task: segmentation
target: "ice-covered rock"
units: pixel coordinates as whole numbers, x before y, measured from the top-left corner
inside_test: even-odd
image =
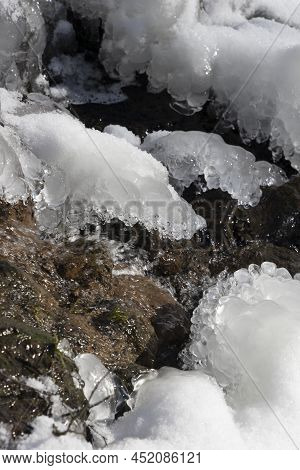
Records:
[[[0,0],[0,86],[4,86],[11,90],[21,89],[30,83],[39,73],[41,66],[42,55],[46,44],[46,31],[43,17],[39,7],[39,2],[28,0]]]
[[[142,149],[150,153],[167,167],[173,183],[179,192],[188,187],[202,174],[205,178],[208,189],[220,189],[227,192],[241,204],[254,206],[259,202],[261,195],[260,186],[281,185],[287,180],[284,172],[274,165],[264,162],[256,162],[254,155],[240,147],[227,145],[220,136],[197,131],[185,132],[179,131],[170,133],[159,131],[148,135],[142,145]]]
[[[198,230],[205,227],[205,221],[194,213],[190,205],[180,198],[169,182],[167,169],[149,154],[140,150],[123,139],[88,128],[63,110],[57,110],[51,100],[36,94],[29,95],[27,102],[22,102],[22,96],[16,93],[10,93],[2,89],[0,94],[1,110],[1,119],[6,124],[2,134],[10,134],[11,138],[9,144],[3,142],[2,173],[2,192],[12,194],[15,198],[21,195],[20,185],[28,184],[26,176],[30,172],[30,182],[35,180],[40,182],[33,195],[37,210],[37,217],[41,226],[51,233],[63,229],[70,235],[89,222],[96,222],[97,216],[106,221],[116,217],[130,225],[140,222],[149,230],[157,229],[164,235],[174,238],[189,238]],[[18,184],[17,190],[10,189],[14,182]],[[17,146],[11,141],[17,139]],[[44,173],[41,179],[41,167]],[[24,154],[21,150],[25,146]]]
[[[300,357],[299,339],[300,335],[300,281],[292,277],[286,269],[278,268],[275,264],[266,262],[260,266],[252,265],[247,269],[242,269],[230,277],[221,277],[215,286],[208,290],[192,317],[191,342],[184,354],[186,367],[205,371],[216,379],[226,392],[226,400],[234,410],[236,420],[240,425],[248,446],[256,448],[286,448],[300,446],[300,403],[299,398],[300,376],[298,364]]]

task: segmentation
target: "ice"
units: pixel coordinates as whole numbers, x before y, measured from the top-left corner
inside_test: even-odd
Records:
[[[201,2],[197,0],[154,1],[128,0],[93,1],[83,2],[69,0],[69,4],[83,16],[103,19],[105,32],[100,57],[107,71],[113,76],[129,82],[135,79],[136,72],[148,74],[150,89],[156,92],[167,89],[174,99],[176,109],[186,112],[192,112],[201,109],[213,92],[217,106],[223,108],[230,104],[224,117],[231,123],[236,123],[244,140],[269,141],[275,158],[279,158],[282,152],[298,171],[300,167],[299,118],[299,83],[300,15],[296,0],[289,1],[255,0],[251,2],[244,0],[208,0]]]
[[[74,376],[74,382],[79,388],[83,388],[84,394],[89,404],[89,416],[85,423],[89,428],[94,437],[93,442],[94,447],[98,448],[103,446],[104,442],[101,436],[105,433],[108,435],[109,431],[106,425],[115,417],[117,400],[116,387],[112,374],[106,369],[98,358],[92,354],[80,354],[73,359],[78,369],[78,375]],[[32,424],[32,433],[27,437],[21,437],[17,442],[17,447],[19,450],[26,449],[49,449],[58,450],[63,449],[78,450],[91,450],[92,446],[86,439],[82,424],[76,419],[68,432],[69,422],[65,420],[66,411],[70,411],[63,407],[59,395],[52,399],[53,404],[51,412],[51,416],[40,416],[35,419]],[[31,378],[27,379],[26,384],[36,390],[41,394],[58,394],[58,389],[49,377],[40,377],[37,379]],[[0,440],[1,438],[1,426],[0,428]]]
[[[37,76],[40,70],[42,56],[46,43],[46,32],[43,17],[40,11],[38,2],[34,2],[29,0],[0,0],[0,86],[4,86],[11,90],[21,89],[25,87]]]
[[[31,194],[31,190],[34,192],[36,185],[43,174],[41,162],[33,155],[22,147],[20,140],[10,129],[0,127],[0,147],[1,151],[0,156],[0,196],[5,198],[9,202],[13,203],[22,200],[25,202]]]
[[[91,0],[84,2],[77,0],[66,0],[64,5],[58,2],[36,2],[16,0],[0,0],[0,35],[1,51],[0,84],[10,89],[24,89],[31,84],[34,88],[41,69],[41,61],[46,39],[45,20],[52,36],[52,60],[49,71],[58,77],[59,83],[51,88],[52,98],[69,100],[75,103],[90,102],[112,103],[124,99],[120,84],[105,87],[101,85],[102,75],[96,64],[84,61],[81,54],[73,55],[77,46],[74,27],[66,18],[66,7],[70,7],[87,21],[95,21],[94,29],[97,36],[98,20],[102,18],[105,34],[99,54],[100,60],[112,77],[120,78],[125,83],[135,80],[136,73],[147,73],[151,90],[155,92],[167,89],[174,99],[173,107],[181,112],[190,113],[201,109],[208,99],[213,98],[217,110],[223,110],[230,104],[222,118],[237,125],[245,142],[252,140],[269,143],[275,159],[281,158],[282,153],[298,171],[300,167],[299,116],[299,93],[300,15],[296,0],[287,1],[257,0],[202,0],[148,1],[134,0]]]
[[[180,193],[192,183],[197,180],[200,175],[204,175],[208,189],[215,189],[219,188],[227,192],[241,204],[254,206],[259,202],[261,195],[260,186],[280,185],[287,181],[284,172],[274,165],[264,162],[256,162],[254,156],[243,148],[227,145],[219,135],[195,131],[186,132],[179,131],[170,133],[161,132],[149,134],[142,145],[142,149],[150,153],[167,167],[173,183]]]
[[[229,25],[238,24],[246,19],[250,19],[256,16],[261,16],[291,25],[300,26],[300,12],[298,6],[299,5],[298,0],[224,0],[203,0],[203,8],[216,24],[227,24]]]
[[[149,154],[140,150],[123,139],[88,128],[63,110],[55,110],[55,105],[47,98],[37,94],[29,95],[27,102],[22,102],[21,95],[0,90],[1,110],[1,117],[6,126],[3,131],[16,135],[19,140],[19,146],[25,146],[24,156],[19,157],[16,152],[17,147],[13,145],[4,168],[2,183],[4,193],[11,192],[15,197],[23,191],[12,191],[10,185],[15,182],[26,185],[27,181],[24,166],[27,174],[31,169],[31,179],[41,180],[41,165],[43,172],[42,187],[37,188],[33,195],[36,203],[37,217],[41,226],[50,233],[63,229],[67,235],[88,223],[96,223],[96,215],[106,221],[116,217],[130,225],[140,222],[149,230],[157,229],[163,235],[178,239],[191,237],[196,231],[205,227],[205,220],[196,215],[190,205],[180,198],[169,182],[167,169]],[[24,159],[26,164],[20,166]]]
[[[74,361],[77,367],[81,379],[84,383],[84,394],[90,405],[91,409],[89,417],[89,422],[94,423],[100,421],[111,420],[114,418],[115,412],[114,406],[115,392],[115,385],[111,374],[96,356],[89,353],[77,355]]]
[[[259,266],[251,265],[248,270],[244,269],[237,272],[231,277],[221,277],[215,286],[208,290],[192,316],[191,342],[184,354],[186,368],[201,370],[214,377],[226,393],[226,400],[235,412],[235,420],[239,425],[247,446],[251,448],[293,448],[300,445],[300,402],[299,398],[300,376],[298,364],[300,357],[300,314],[299,310],[300,294],[300,281],[293,278],[286,269],[279,268],[273,263],[266,262]]]

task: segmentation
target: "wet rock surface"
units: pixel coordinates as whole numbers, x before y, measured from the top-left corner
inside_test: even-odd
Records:
[[[67,374],[59,365],[62,355],[57,348],[58,341],[67,337],[75,354],[88,351],[96,354],[110,370],[116,371],[129,387],[132,376],[146,369],[169,363],[176,364],[182,338],[187,339],[189,326],[189,316],[169,292],[149,277],[126,274],[113,275],[114,264],[104,241],[94,242],[82,238],[73,243],[57,244],[41,239],[35,224],[30,202],[26,205],[10,206],[3,201],[0,205],[0,289],[1,345],[0,368],[3,380],[0,390],[1,403],[8,405],[9,412],[3,411],[0,420],[12,425],[14,435],[30,431],[30,423],[35,416],[49,413],[50,401],[37,393],[30,394],[23,382],[22,376],[36,378],[47,374],[60,388],[60,395],[64,397],[65,388],[70,388],[70,394],[65,393],[66,400],[75,404],[76,399],[72,395],[74,364],[65,356],[62,361],[68,364]],[[159,325],[163,325],[163,311],[168,312],[168,321],[164,327],[164,337],[170,332],[171,353],[166,356]],[[180,317],[185,325],[183,335],[181,331]],[[28,415],[20,422],[17,416],[25,416],[25,410]],[[180,333],[178,339],[174,338],[174,330]],[[172,318],[172,306],[175,314]]]

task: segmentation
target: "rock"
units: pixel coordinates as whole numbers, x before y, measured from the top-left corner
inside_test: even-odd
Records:
[[[69,338],[74,346],[75,350],[82,348],[87,351],[97,354],[103,362],[109,369],[121,371],[126,375],[126,369],[136,364],[149,368],[156,367],[160,356],[160,341],[152,323],[159,314],[161,325],[163,321],[160,309],[168,306],[169,312],[173,306],[178,315],[180,310],[183,316],[182,320],[185,324],[187,314],[174,298],[168,291],[154,283],[151,279],[141,276],[120,275],[114,276],[111,288],[111,297],[105,299],[100,296],[91,304],[82,303],[80,298],[72,309],[72,316],[68,315],[63,323],[61,334]],[[173,325],[168,319],[165,329],[173,330]],[[177,362],[177,353],[174,348],[172,362]],[[75,344],[80,337],[81,344]],[[79,330],[81,335],[76,335]]]
[[[229,226],[234,234],[236,239],[242,245],[254,240],[261,240],[288,247],[293,246],[300,248],[300,177],[294,177],[290,182],[278,188],[268,188],[263,191],[263,195],[259,205],[253,208],[246,209],[241,207],[237,208],[231,221],[229,221]]]
[[[169,366],[178,367],[178,355],[182,348],[182,347],[188,340],[190,332],[190,318],[185,309],[183,309],[178,303],[177,305],[171,304],[165,304],[157,309],[155,317],[151,321],[158,339],[158,350],[156,356],[155,367],[158,368],[168,365]]]
[[[285,267],[293,276],[300,271],[300,255],[298,250],[263,242],[255,242],[245,247],[239,247],[234,250],[215,255],[211,263],[211,276],[217,276],[221,271],[226,270],[231,273],[242,268],[247,268],[251,264],[261,265],[263,262],[268,261],[274,263],[279,267]]]

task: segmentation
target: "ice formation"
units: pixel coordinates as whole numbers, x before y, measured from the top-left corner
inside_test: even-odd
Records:
[[[184,354],[186,368],[201,370],[214,377],[225,392],[227,402],[235,411],[235,419],[240,428],[247,446],[251,448],[292,448],[300,445],[300,409],[299,392],[300,376],[298,364],[300,357],[300,314],[299,310],[300,294],[300,282],[297,276],[293,279],[286,269],[277,268],[275,264],[266,262],[259,266],[254,265],[236,272],[232,277],[221,277],[215,286],[208,290],[192,317],[191,342]]]
[[[89,417],[89,422],[94,423],[113,419],[115,414],[116,408],[114,401],[115,395],[115,385],[112,376],[98,358],[95,355],[88,353],[77,355],[74,361],[77,367],[81,379],[84,383],[84,395],[89,402],[91,407],[91,411]]]
[[[208,189],[220,189],[227,192],[241,204],[254,206],[260,201],[261,193],[260,186],[282,185],[287,179],[284,172],[274,165],[264,162],[256,162],[254,155],[240,147],[227,145],[220,136],[197,131],[185,132],[179,131],[170,133],[161,131],[147,135],[142,145],[142,149],[150,153],[167,167],[173,183],[180,193],[197,179],[200,175],[204,175]]]
[[[150,230],[157,229],[164,235],[176,238],[189,238],[198,230],[205,226],[205,220],[196,215],[190,205],[180,198],[174,189],[169,183],[167,170],[154,158],[124,140],[108,134],[88,129],[77,120],[62,110],[57,110],[51,100],[36,94],[31,95],[25,104],[20,94],[7,92],[3,88],[0,93],[1,111],[1,118],[5,125],[0,131],[4,150],[1,154],[1,177],[2,192],[8,200],[15,200],[29,195],[23,188],[28,186],[35,200],[38,220],[45,229],[53,233],[57,230],[63,229],[67,235],[70,230],[85,226],[85,224],[97,221],[97,216],[106,221],[116,217],[130,225],[141,222]]]
[[[39,73],[41,66],[42,55],[44,51],[46,43],[46,31],[43,17],[39,7],[39,2],[28,0],[0,0],[0,86],[4,86],[11,90],[21,89],[30,83]]]
[[[92,0],[83,3],[78,0],[68,0],[70,5],[80,14],[89,18],[103,17],[105,34],[100,57],[109,73],[126,81],[134,80],[136,72],[147,73],[152,91],[168,90],[175,100],[177,109],[188,110],[198,110],[206,103],[212,90],[217,104],[225,107],[230,103],[225,119],[231,122],[237,122],[242,136],[246,140],[270,141],[270,146],[276,159],[283,153],[296,169],[300,169],[299,114],[299,100],[300,8],[296,0],[255,0],[250,2],[246,0],[190,0],[160,1],[122,0],[98,1]]]
[[[53,59],[50,66],[52,73],[60,75],[63,83],[52,87],[52,96],[60,99],[64,97],[76,102],[90,101],[109,102],[124,99],[118,84],[108,89],[100,85],[93,87],[96,82],[101,82],[101,75],[95,66],[82,61],[82,57],[72,55],[76,48],[75,28],[66,19],[66,5],[90,22],[102,18],[105,32],[100,52],[100,59],[110,74],[127,82],[134,80],[136,72],[148,74],[151,89],[156,92],[166,88],[174,98],[176,108],[183,111],[200,109],[213,94],[218,109],[231,105],[223,117],[230,122],[237,123],[244,140],[269,141],[275,159],[283,153],[296,169],[300,169],[299,114],[299,91],[300,11],[296,0],[252,0],[191,0],[187,2],[183,0],[154,0],[150,2],[138,0],[89,0],[85,2],[70,0],[64,2],[0,0],[0,35],[1,49],[0,84],[10,89],[20,89],[29,83],[33,86],[40,70],[42,56],[46,42],[45,20],[51,33],[51,43]]]

